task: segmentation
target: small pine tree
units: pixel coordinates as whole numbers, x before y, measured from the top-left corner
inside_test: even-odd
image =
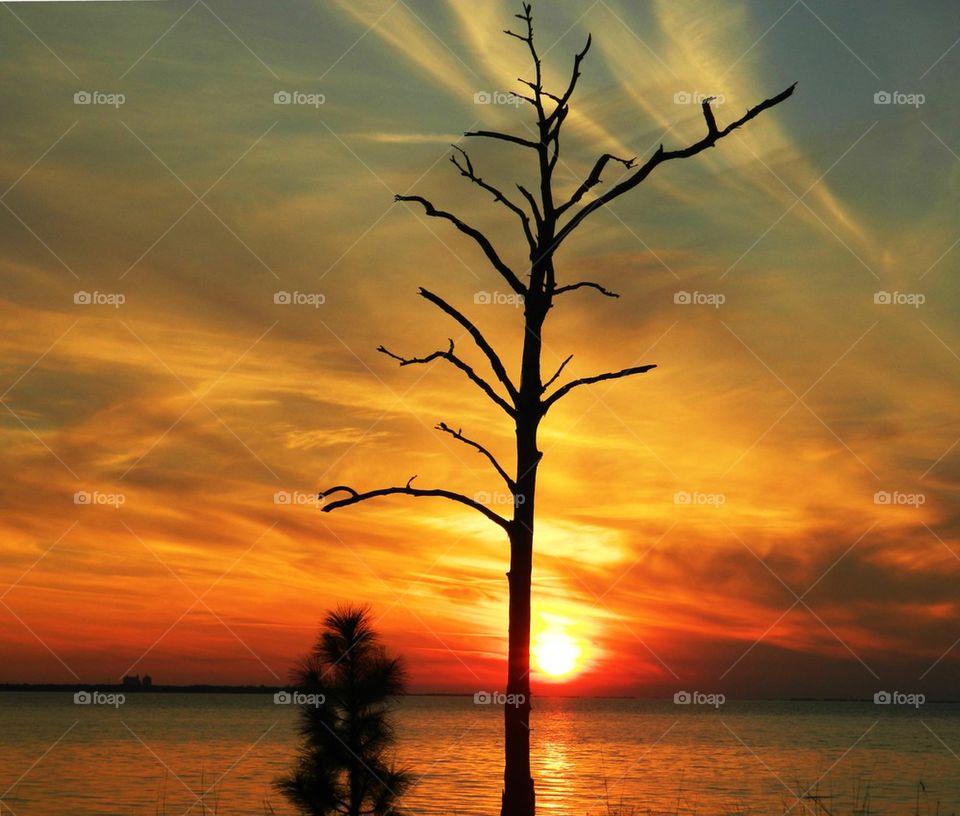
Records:
[[[293,772],[277,780],[274,786],[305,816],[398,816],[397,802],[413,781],[408,771],[396,767],[385,755],[396,739],[389,715],[395,698],[405,692],[406,672],[401,658],[388,656],[371,624],[369,608],[339,607],[327,615],[314,648],[293,673],[297,689],[307,694],[323,695],[324,702],[319,705],[306,704],[300,709],[299,731],[303,739]]]

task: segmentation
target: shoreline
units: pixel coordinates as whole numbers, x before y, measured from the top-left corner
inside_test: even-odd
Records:
[[[54,683],[0,683],[0,693],[75,693],[81,691],[121,692],[127,694],[270,694],[293,688],[288,685],[222,685],[216,684],[154,685],[149,688],[125,686],[121,683],[92,684],[88,683],[58,684]],[[788,697],[784,698],[754,698],[731,701],[742,703],[849,703],[857,704],[874,702],[871,697],[855,698]],[[617,695],[613,696],[557,695],[538,694],[538,699],[589,700],[630,700],[654,702],[671,702],[669,697],[652,697]],[[473,698],[473,692],[435,692],[425,691],[403,695],[409,697],[434,698],[438,697],[461,698]],[[925,705],[960,705],[960,699],[934,699],[925,701]]]

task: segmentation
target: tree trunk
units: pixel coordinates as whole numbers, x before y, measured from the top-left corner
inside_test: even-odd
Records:
[[[530,769],[530,721],[531,701],[530,678],[531,590],[536,477],[541,454],[537,447],[537,433],[540,420],[541,377],[540,372],[541,341],[540,337],[545,311],[539,303],[529,302],[526,307],[526,323],[516,424],[517,470],[513,526],[510,534],[509,615],[507,694],[504,711],[505,743],[505,764],[501,816],[533,816],[535,809],[534,785]]]
[[[505,737],[505,766],[501,816],[533,816],[535,808],[534,785],[530,769],[530,735],[529,722],[531,707],[529,673],[530,614],[532,549],[532,531],[523,530],[511,536],[511,556],[509,578],[509,645],[507,691],[504,713]]]

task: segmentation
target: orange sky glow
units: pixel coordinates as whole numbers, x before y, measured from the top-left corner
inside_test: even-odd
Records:
[[[174,19],[164,3],[22,10],[55,59],[12,16],[3,31],[1,95],[13,135],[0,143],[2,187],[0,430],[0,682],[115,682],[126,673],[150,673],[158,683],[283,683],[326,610],[341,602],[369,603],[388,647],[406,656],[414,691],[468,692],[502,687],[505,672],[507,540],[476,512],[428,499],[391,498],[321,514],[315,492],[331,484],[444,486],[495,504],[503,498],[483,458],[433,428],[443,420],[512,461],[512,430],[458,372],[438,364],[400,368],[375,348],[420,355],[445,347],[458,328],[415,294],[423,285],[464,309],[517,372],[521,313],[480,254],[454,231],[391,197],[414,190],[482,227],[519,266],[524,255],[515,224],[448,165],[449,143],[481,124],[522,133],[528,112],[513,105],[475,103],[476,93],[511,90],[527,66],[522,48],[499,33],[514,11],[508,2],[417,4],[334,0],[267,13],[260,4],[238,3],[226,23],[198,7],[150,49]],[[851,40],[865,67],[800,6],[759,41],[776,16],[760,3],[652,2],[548,5],[540,13],[548,76],[561,83],[588,30],[594,37],[558,174],[569,193],[602,152],[641,156],[699,138],[703,119],[681,95],[722,91],[721,122],[799,79],[798,95],[695,160],[663,166],[632,196],[596,216],[557,256],[560,281],[601,280],[621,298],[573,292],[552,311],[545,336],[545,371],[573,352],[570,377],[656,362],[645,376],[581,389],[551,411],[543,427],[534,587],[534,641],[552,638],[554,677],[539,663],[533,687],[544,694],[666,695],[681,687],[723,691],[730,696],[857,696],[896,683],[948,696],[960,677],[958,372],[960,368],[955,200],[960,171],[957,112],[939,93],[955,75],[960,48],[921,79],[889,74],[878,39]],[[469,147],[484,175],[506,182],[530,177],[522,154],[499,143]],[[875,92],[897,85],[926,93],[923,108],[874,105]],[[72,96],[84,88],[124,92],[123,106],[75,106]],[[935,37],[936,19],[919,16],[883,27]],[[324,94],[319,105],[274,105],[277,91]],[[883,302],[879,292],[924,294],[922,306]],[[825,22],[847,33],[855,23],[838,10]],[[98,15],[78,35],[78,14]]]

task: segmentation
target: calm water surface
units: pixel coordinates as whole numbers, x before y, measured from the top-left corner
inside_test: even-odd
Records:
[[[533,734],[539,813],[601,816],[610,807],[646,814],[851,814],[867,805],[871,814],[934,815],[960,813],[960,706],[925,705],[919,709],[852,703],[729,702],[719,709],[630,700],[538,699]],[[274,704],[270,695],[129,695],[123,707],[77,706],[63,693],[0,694],[0,813],[21,816],[120,816],[170,814],[241,816],[291,813],[269,783],[289,766],[295,747],[294,709]],[[419,780],[406,804],[413,815],[496,816],[499,810],[501,721],[496,707],[474,705],[471,698],[410,697],[398,711],[399,758]],[[809,800],[796,801],[816,780],[824,810]]]

